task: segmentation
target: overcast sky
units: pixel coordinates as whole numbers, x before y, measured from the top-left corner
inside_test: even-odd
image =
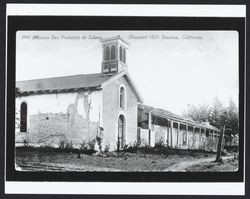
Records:
[[[140,92],[144,99],[144,103],[156,107],[163,108],[181,115],[188,107],[188,105],[211,104],[215,96],[227,106],[230,98],[238,105],[238,33],[234,31],[104,31],[17,31],[16,64],[16,81],[23,80],[80,74],[97,73],[101,72],[102,48],[99,37],[111,37],[119,35],[125,39],[129,44],[127,55],[128,70]]]

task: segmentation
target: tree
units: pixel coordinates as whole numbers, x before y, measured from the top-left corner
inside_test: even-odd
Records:
[[[229,104],[225,111],[223,117],[224,115],[225,121],[224,120],[225,124],[226,125],[228,129],[229,128],[231,132],[226,134],[232,134],[234,136],[238,134],[239,132],[239,114],[238,109],[233,101],[230,98]]]
[[[208,120],[210,124],[218,128],[221,128],[223,125],[222,119],[223,111],[225,111],[225,108],[224,108],[222,103],[221,103],[217,97],[215,97],[211,107],[210,108],[209,112],[209,116]]]
[[[207,104],[203,104],[201,105],[200,105],[196,107],[193,105],[189,106],[188,111],[185,113],[183,113],[183,116],[186,118],[196,121],[200,122],[204,122],[208,121],[209,111],[209,106]]]
[[[183,114],[183,116],[189,119],[200,122],[205,122],[207,121],[212,125],[220,129],[225,125],[226,129],[230,129],[231,130],[226,130],[225,133],[226,134],[230,136],[238,136],[239,130],[239,114],[238,109],[234,102],[233,102],[231,98],[229,101],[229,105],[226,107],[222,104],[220,100],[216,97],[213,102],[211,106],[205,105],[205,104],[197,106],[192,105],[188,108],[187,112]]]

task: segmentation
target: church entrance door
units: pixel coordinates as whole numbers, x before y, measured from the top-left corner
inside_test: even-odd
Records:
[[[125,119],[123,115],[120,115],[118,121],[118,146],[117,144],[118,150],[119,150],[124,148],[125,144]]]

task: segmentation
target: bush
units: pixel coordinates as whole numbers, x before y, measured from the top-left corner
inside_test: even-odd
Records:
[[[24,147],[28,147],[29,145],[28,141],[27,140],[23,140],[23,143]]]
[[[71,142],[67,142],[65,145],[65,149],[69,150],[72,149],[73,149],[73,145],[72,140]]]
[[[68,142],[64,140],[61,140],[59,144],[58,150],[59,149],[60,151],[69,152],[73,152],[74,150],[72,141]],[[49,148],[53,148],[55,147],[47,146]]]
[[[88,154],[90,155],[96,152],[94,149],[95,147],[95,140],[96,139],[92,140],[88,142],[87,142],[83,140],[81,144],[80,145],[80,149],[79,149],[81,153]]]
[[[62,149],[66,148],[65,147],[65,141],[63,140],[61,140],[59,144],[59,148]]]
[[[133,153],[137,152],[137,151],[139,147],[139,145],[137,141],[134,141],[133,143],[129,145],[125,145],[124,150],[124,151]]]
[[[88,150],[94,150],[95,148],[96,139],[92,139],[94,140],[91,140],[88,142],[87,143]]]
[[[44,145],[36,149],[39,151],[46,152],[51,152],[56,151],[56,149],[49,145]]]
[[[102,138],[98,136],[96,136],[96,140],[99,148],[100,153],[102,150]]]
[[[116,151],[120,151],[120,143],[118,142],[116,142],[117,147]]]
[[[105,145],[104,153],[105,152],[109,152],[110,146],[109,142],[108,144]]]
[[[139,150],[141,153],[155,154],[157,154],[159,153],[156,153],[155,148],[148,146],[142,146],[144,147],[140,147]]]
[[[162,139],[160,139],[160,141],[156,143],[155,144],[155,148],[160,148],[164,147],[164,143]]]
[[[84,151],[88,150],[88,146],[86,142],[85,141],[82,141],[81,145],[80,143],[80,151]]]
[[[127,143],[123,148],[124,152],[125,151],[129,148],[129,145]]]

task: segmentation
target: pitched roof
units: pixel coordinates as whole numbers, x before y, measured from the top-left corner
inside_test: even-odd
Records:
[[[148,112],[162,115],[163,116],[164,116],[177,119],[183,119],[182,117],[171,112],[163,109],[153,107],[148,105],[142,104],[138,104],[138,108],[145,111],[146,112]]]
[[[98,73],[94,74],[85,74],[69,76],[38,79],[22,81],[17,81],[16,83],[16,87],[20,88],[20,92],[35,92],[39,91],[56,90],[74,89],[85,88],[95,88],[99,87],[106,81],[112,77],[112,75],[105,74],[101,73]]]
[[[180,123],[186,124],[197,127],[210,129],[213,130],[219,131],[219,129],[211,125],[207,122],[203,122],[201,123],[196,121],[190,120],[187,119],[171,112],[163,109],[158,108],[154,108],[154,107],[143,104],[138,104],[138,108],[146,112],[150,112],[153,115],[163,118],[168,119],[172,119],[173,121],[182,122]]]
[[[121,77],[124,76],[137,98],[138,102],[143,102],[143,100],[139,92],[127,71],[128,70],[125,70],[117,74],[106,74],[102,73],[90,74],[85,74],[69,76],[38,79],[22,81],[17,81],[16,83],[16,87],[19,88],[21,93],[23,94],[40,92],[41,91],[59,91],[64,92],[68,90],[81,89],[89,89],[96,90],[101,89],[104,84],[107,83],[112,82]]]
[[[121,72],[116,75],[113,76],[107,81],[102,85],[102,87],[109,83],[114,81],[120,78],[120,77],[124,77],[128,83],[130,87],[134,93],[138,101],[138,102],[143,103],[143,99],[133,80],[132,79],[127,70],[125,70]]]

